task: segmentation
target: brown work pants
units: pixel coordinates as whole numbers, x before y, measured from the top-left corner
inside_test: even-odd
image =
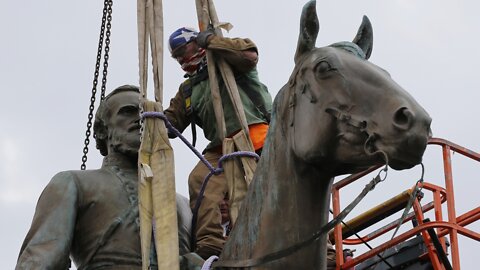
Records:
[[[327,239],[328,243],[327,244],[327,270],[332,270],[336,269],[336,255],[335,250],[333,246],[330,241],[330,240]]]
[[[222,250],[225,240],[223,236],[223,229],[221,225],[221,218],[220,205],[227,190],[227,182],[224,174],[211,176],[205,190],[198,212],[195,232],[196,238],[196,247],[195,252],[205,259],[213,255],[219,255]],[[190,174],[188,182],[189,186],[190,202],[190,206],[193,212],[203,182],[205,178],[210,172],[204,163],[199,161]],[[219,153],[212,152],[205,152],[204,157],[216,168],[218,160],[221,156]]]

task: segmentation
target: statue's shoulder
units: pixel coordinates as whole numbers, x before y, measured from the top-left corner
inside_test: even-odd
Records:
[[[61,171],[55,174],[47,185],[42,193],[43,195],[48,197],[65,196],[72,196],[75,194],[83,194],[84,191],[95,189],[101,189],[98,183],[103,182],[97,180],[104,178],[108,172],[102,168],[97,170],[73,170]]]
[[[183,207],[185,206],[189,208],[189,199],[187,198],[181,194],[180,193],[176,193],[176,199],[177,205],[181,205]]]
[[[91,170],[68,170],[59,172],[53,176],[50,182],[50,185],[74,184],[79,184],[77,183],[97,179],[108,172],[102,168],[101,169]]]

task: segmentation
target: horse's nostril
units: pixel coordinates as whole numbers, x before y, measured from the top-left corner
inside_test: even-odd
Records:
[[[411,121],[413,117],[412,113],[407,108],[403,107],[402,107],[395,112],[393,120],[394,125],[398,128],[403,129],[405,130],[409,128]]]

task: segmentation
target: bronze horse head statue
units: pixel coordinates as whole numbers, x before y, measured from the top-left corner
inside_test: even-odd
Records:
[[[225,246],[219,262],[245,261],[248,269],[326,269],[327,236],[323,235],[316,241],[297,250],[271,260],[251,262],[289,248],[307,239],[328,222],[331,186],[335,176],[359,171],[378,164],[386,164],[395,169],[408,169],[420,163],[429,137],[431,119],[425,110],[381,68],[367,61],[372,51],[372,27],[366,16],[353,42],[339,42],[326,47],[316,48],[315,43],[319,28],[315,1],[310,1],[304,7],[301,18],[299,39],[295,56],[295,67],[288,82],[279,92],[275,99],[272,120],[264,149],[253,180],[243,204],[236,224]]]

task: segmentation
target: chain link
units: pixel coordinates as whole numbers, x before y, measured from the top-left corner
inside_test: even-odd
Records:
[[[90,141],[91,132],[93,116],[95,105],[97,89],[100,64],[102,56],[103,46],[105,34],[106,24],[107,26],[107,34],[106,34],[108,42],[106,44],[104,60],[103,78],[102,79],[101,99],[105,98],[104,97],[108,62],[108,55],[110,39],[111,19],[113,0],[105,0],[104,4],[101,27],[100,32],[96,60],[93,83],[91,94],[88,117],[87,124],[87,128],[85,134],[86,137],[84,141],[83,155],[82,158],[81,170],[85,170],[86,168],[87,155],[89,150],[88,148]]]
[[[378,172],[377,177],[379,177],[379,182],[382,182],[386,180],[388,173],[388,162],[383,169],[382,169]],[[383,172],[383,176],[382,178],[382,174]]]
[[[101,96],[101,100],[104,100],[105,96],[106,87],[107,79],[107,73],[109,56],[110,44],[111,29],[112,11],[113,0],[108,0],[107,19],[105,37],[105,49],[103,67],[102,77]]]
[[[400,227],[403,223],[409,212],[412,207],[415,200],[419,196],[421,196],[421,192],[423,188],[424,176],[425,171],[424,164],[420,162],[421,168],[421,175],[420,179],[416,182],[409,200],[403,212],[401,217],[398,222],[397,226],[391,238],[392,239],[395,237]]]

